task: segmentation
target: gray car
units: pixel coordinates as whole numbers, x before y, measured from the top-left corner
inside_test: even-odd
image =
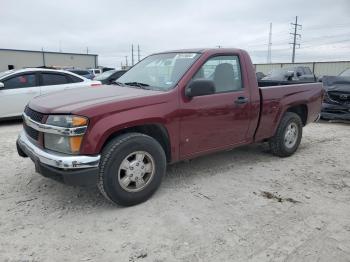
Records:
[[[311,82],[315,82],[316,78],[309,67],[301,66],[298,66],[294,67],[289,67],[277,69],[275,69],[270,72],[264,77],[260,80],[282,81],[290,81]]]

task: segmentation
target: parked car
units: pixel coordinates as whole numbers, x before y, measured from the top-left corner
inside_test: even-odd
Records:
[[[93,75],[94,77],[102,73],[102,69],[89,69],[89,70]]]
[[[270,72],[264,77],[261,80],[285,81],[292,81],[311,82],[315,82],[316,78],[309,67],[299,66],[295,67],[291,67],[276,69],[274,69]]]
[[[97,89],[70,90],[33,99],[28,105],[24,114],[24,128],[17,141],[19,155],[25,157],[29,156],[35,163],[37,172],[65,183],[78,185],[87,184],[97,184],[103,195],[108,199],[120,205],[133,205],[147,200],[158,188],[165,173],[167,164],[193,158],[217,151],[226,150],[255,142],[268,141],[273,154],[282,157],[291,156],[297,149],[302,137],[302,127],[318,118],[322,101],[323,91],[321,83],[297,84],[287,86],[259,87],[253,65],[247,52],[239,49],[220,49],[202,49],[166,52],[148,56],[118,79],[119,88],[104,85]]]
[[[256,72],[256,76],[258,81],[267,76],[262,72]]]
[[[0,73],[0,119],[17,117],[21,116],[24,109],[29,100],[40,95],[61,90],[98,85],[102,84],[98,81],[92,81],[70,72],[60,70],[56,70],[33,68],[25,68],[27,69],[11,70]]]
[[[323,76],[322,80],[325,91],[324,101],[322,105],[321,118],[327,120],[350,120],[350,68],[341,73],[337,76]]]
[[[94,80],[100,81],[103,84],[111,84],[124,74],[127,70],[109,70],[95,77],[94,76]]]
[[[88,70],[80,69],[67,69],[67,71],[71,72],[84,77],[88,79],[92,80],[95,76],[92,71]]]

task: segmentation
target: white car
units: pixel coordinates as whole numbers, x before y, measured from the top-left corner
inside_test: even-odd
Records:
[[[98,75],[102,74],[102,70],[100,69],[89,69],[92,73],[94,76],[98,76]]]
[[[34,97],[44,94],[61,90],[75,88],[101,85],[101,81],[93,81],[67,71],[62,70],[58,70],[35,68],[27,68],[25,69],[13,70],[2,72],[0,72],[0,119],[16,117],[21,116],[27,103]]]

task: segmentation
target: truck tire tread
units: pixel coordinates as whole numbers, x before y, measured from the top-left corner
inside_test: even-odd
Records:
[[[97,182],[97,186],[103,196],[112,203],[114,204],[118,204],[124,206],[128,206],[136,204],[134,203],[126,203],[122,201],[118,201],[117,199],[112,199],[106,191],[104,185],[104,176],[106,168],[107,165],[111,158],[113,153],[124,143],[127,142],[132,139],[137,138],[143,137],[145,138],[154,140],[153,138],[147,135],[140,133],[132,132],[134,133],[129,133],[123,134],[112,139],[104,148],[102,152],[98,178]],[[159,146],[164,154],[164,164],[166,164],[166,160],[164,151],[163,150],[159,144]]]

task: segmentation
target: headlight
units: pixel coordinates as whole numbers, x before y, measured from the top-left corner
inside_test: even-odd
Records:
[[[55,151],[68,154],[77,154],[79,153],[83,138],[83,134],[75,136],[69,136],[57,134],[48,133],[44,133],[44,144],[45,148]],[[60,127],[71,128],[77,127],[86,126],[88,122],[87,118],[79,116],[69,115],[50,115],[45,123],[48,125]]]
[[[87,118],[79,116],[69,115],[50,115],[47,120],[46,123],[47,125],[51,125],[60,127],[64,127],[68,128],[75,127],[83,126],[87,125],[88,121]]]

